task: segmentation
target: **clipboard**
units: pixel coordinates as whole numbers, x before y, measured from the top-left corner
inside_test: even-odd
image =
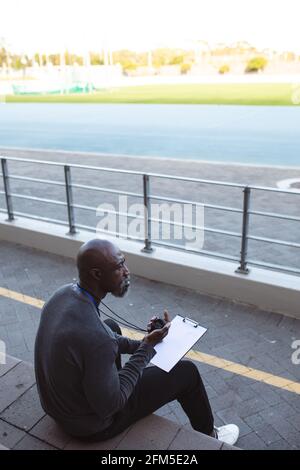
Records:
[[[181,315],[177,315],[172,321],[168,334],[163,340],[154,347],[156,354],[152,359],[151,363],[165,371],[168,372],[178,363],[193,346],[205,333],[207,329],[203,327],[198,323],[186,317],[182,317]]]

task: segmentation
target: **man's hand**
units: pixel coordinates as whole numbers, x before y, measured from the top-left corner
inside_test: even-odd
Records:
[[[168,334],[168,333],[170,326],[171,326],[169,313],[166,309],[164,312],[164,318],[165,322],[167,322],[165,326],[161,329],[157,329],[148,334],[143,338],[143,342],[152,346],[154,346],[164,339],[163,338]],[[157,317],[152,317],[149,324],[147,326],[147,330],[150,331],[152,322],[154,322]]]
[[[150,321],[147,325],[147,330],[149,334],[152,330],[152,327],[156,320],[160,319],[159,318],[158,316],[153,316],[150,320]],[[169,323],[171,321],[170,318],[169,314],[167,310],[164,310],[164,319],[165,323]]]

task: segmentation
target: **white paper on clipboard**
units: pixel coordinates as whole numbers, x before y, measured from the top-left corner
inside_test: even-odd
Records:
[[[167,372],[169,372],[176,364],[192,347],[204,334],[208,330],[197,323],[181,316],[177,315],[172,321],[168,334],[163,340],[154,347],[156,354],[151,361],[152,364]]]

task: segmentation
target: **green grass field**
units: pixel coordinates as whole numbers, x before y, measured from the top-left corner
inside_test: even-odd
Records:
[[[165,104],[223,104],[246,105],[293,105],[291,98],[292,97],[293,89],[291,84],[273,84],[196,84],[162,85],[153,85],[107,89],[87,94],[51,95],[22,95],[16,96],[10,95],[6,97],[6,102],[11,103],[31,102],[54,103],[131,103],[152,104],[156,103]]]

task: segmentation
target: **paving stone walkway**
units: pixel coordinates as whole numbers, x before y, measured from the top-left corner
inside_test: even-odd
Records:
[[[293,341],[300,338],[300,321],[247,306],[202,295],[193,291],[133,276],[132,288],[124,299],[107,298],[107,303],[118,313],[143,327],[154,313],[161,314],[164,308],[168,308],[172,316],[178,314],[189,316],[209,329],[194,349],[266,372],[298,382],[300,381],[300,365],[294,365],[291,360],[291,356],[294,351],[291,347]],[[300,395],[204,363],[195,362],[204,380],[214,413],[217,425],[230,422],[234,422],[240,426],[241,435],[237,445],[242,449],[300,449]],[[73,260],[60,257],[6,242],[0,240],[0,286],[44,301],[59,287],[76,279],[76,272]],[[6,343],[7,353],[26,361],[33,362],[34,341],[40,315],[40,309],[15,300],[0,296],[0,339]],[[160,410],[158,414],[190,427],[185,415],[177,403],[173,402]]]

